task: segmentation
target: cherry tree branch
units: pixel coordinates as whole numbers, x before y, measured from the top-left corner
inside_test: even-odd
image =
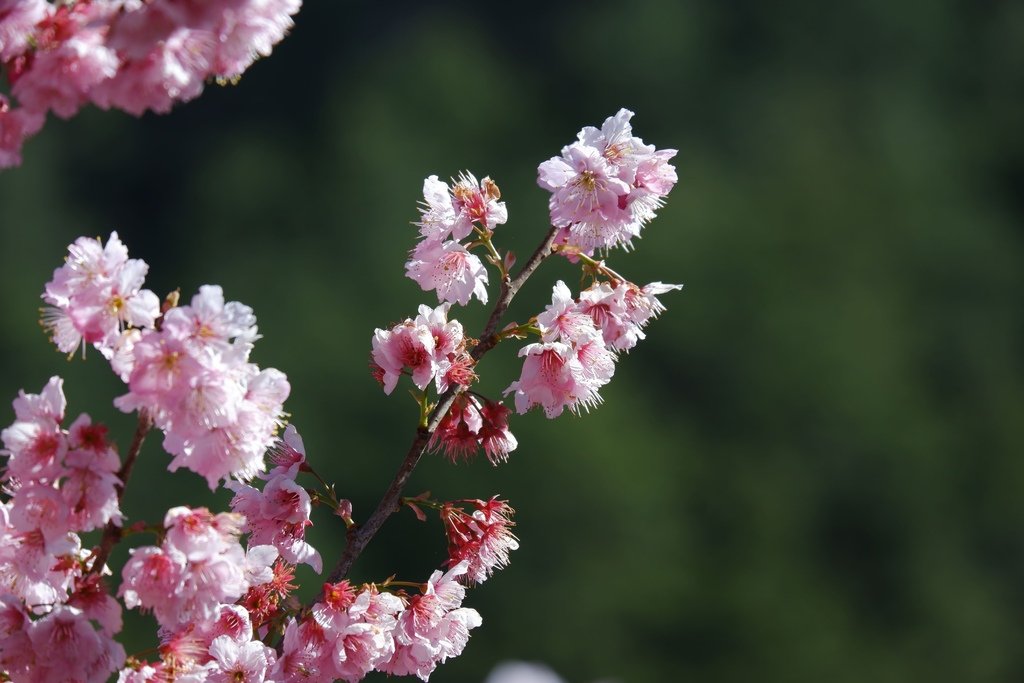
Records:
[[[348,532],[346,548],[326,580],[332,583],[337,582],[346,577],[357,559],[391,514],[399,510],[402,491],[426,449],[430,438],[454,402],[458,394],[466,390],[465,386],[455,386],[440,395],[436,405],[428,417],[426,427],[420,427],[401,465],[376,508],[363,524],[351,527]],[[504,277],[501,283],[500,294],[476,346],[471,350],[471,355],[476,362],[499,342],[498,327],[512,300],[529,278],[546,258],[553,253],[552,245],[559,229],[552,227],[544,239],[514,278]]]
[[[153,425],[152,417],[143,409],[139,414],[136,430],[125,460],[117,474],[119,481],[115,486],[119,504],[122,499],[129,478],[136,462],[146,436]],[[101,573],[104,566],[113,548],[122,538],[122,528],[111,519],[104,528],[99,547],[94,556],[90,573]]]

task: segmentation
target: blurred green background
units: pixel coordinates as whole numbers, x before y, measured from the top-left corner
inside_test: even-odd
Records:
[[[97,354],[67,363],[36,326],[39,293],[74,237],[118,231],[134,255],[151,263],[148,285],[159,293],[213,283],[255,309],[263,335],[253,359],[287,372],[294,390],[287,406],[313,460],[366,517],[400,461],[414,430],[415,405],[400,392],[387,399],[367,373],[370,335],[434,299],[402,276],[423,177],[470,170],[498,181],[512,217],[499,231],[500,245],[526,255],[546,229],[546,193],[535,186],[536,165],[622,106],[635,110],[635,133],[659,147],[677,148],[680,183],[633,253],[614,253],[610,264],[636,281],[685,282],[639,348],[623,359],[596,412],[550,421],[535,412],[512,422],[521,446],[501,468],[426,458],[409,489],[446,498],[505,496],[516,506],[521,548],[506,569],[467,597],[485,618],[463,656],[439,668],[432,681],[479,682],[498,659],[544,660],[570,681],[1007,681],[1024,679],[1024,229],[1024,4],[991,0],[853,3],[636,0],[632,2],[306,2],[291,36],[233,87],[215,88],[165,117],[88,111],[68,122],[53,121],[25,147],[25,165],[0,176],[2,402],[62,373],[72,411],[108,420],[124,448],[134,423],[110,406],[122,391]],[[395,516],[354,570],[356,580],[424,578],[446,557],[439,523]],[[181,501],[225,507],[192,473],[168,474],[158,438],[150,438],[124,504],[129,517],[153,519]],[[521,320],[543,307],[554,279],[576,280],[571,266],[551,263],[526,288],[510,315]],[[511,345],[489,355],[480,368],[483,390],[495,395],[519,374]],[[315,518],[312,540],[330,562],[340,549],[341,527],[325,513]],[[151,620],[133,617],[129,649],[145,648]],[[478,305],[458,314],[471,334],[479,331],[485,312]],[[303,569],[308,594],[320,582]]]

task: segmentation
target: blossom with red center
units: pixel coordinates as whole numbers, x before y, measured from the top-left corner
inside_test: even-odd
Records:
[[[468,379],[471,373],[465,358],[465,342],[462,325],[456,320],[448,320],[447,315],[449,304],[443,303],[434,309],[422,304],[415,320],[407,319],[388,330],[376,329],[372,343],[373,372],[388,395],[393,391],[401,374],[408,372],[411,376],[414,384],[423,391],[433,380],[439,392],[445,390],[453,379]],[[453,366],[457,366],[454,375],[449,376]]]
[[[499,188],[490,177],[484,177],[479,183],[472,173],[467,171],[460,173],[458,181],[454,183],[451,192],[453,206],[461,219],[478,225],[492,231],[496,226],[507,222],[508,214],[505,204],[499,201],[501,194]],[[463,238],[453,235],[457,239]]]
[[[29,637],[36,655],[31,681],[41,683],[65,683],[69,681],[81,681],[85,683],[101,683],[107,680],[111,673],[123,665],[125,657],[124,648],[106,635],[96,631],[81,610],[65,605],[58,605],[45,616],[34,623],[29,631]]]
[[[26,394],[23,389],[13,403],[16,421],[0,433],[0,437],[5,447],[4,453],[9,456],[4,477],[8,480],[14,479],[24,483],[37,480],[53,483],[64,473],[62,465],[69,446],[67,437],[59,424],[63,421],[66,402],[63,392],[63,380],[56,376],[50,379],[39,394]]]
[[[515,523],[510,519],[515,512],[506,502],[495,496],[488,500],[469,500],[446,503],[440,513],[445,526],[449,547],[449,566],[455,566],[464,561],[468,564],[466,571],[460,578],[470,583],[482,583],[495,571],[508,565],[510,552],[518,548],[518,540],[511,530]],[[476,509],[467,514],[457,503],[470,504]]]
[[[454,462],[460,459],[470,459],[482,445],[490,462],[495,465],[508,459],[508,454],[518,446],[517,441],[508,429],[507,418],[509,410],[499,402],[493,402],[475,393],[465,392],[458,395],[449,410],[442,419],[428,442],[428,447],[434,450],[441,450]]]
[[[413,383],[422,390],[431,382],[437,369],[434,353],[435,341],[429,329],[424,326],[417,325],[409,319],[389,330],[376,329],[372,343],[372,354],[374,362],[383,370],[383,387],[386,394],[390,394],[397,384],[398,379],[406,368],[411,372]]]
[[[478,437],[488,459],[492,465],[507,461],[509,453],[517,448],[518,444],[517,440],[508,428],[508,416],[512,413],[502,402],[484,401],[481,410],[481,427],[478,433]]]
[[[110,594],[100,574],[88,574],[76,579],[74,588],[68,600],[67,605],[80,609],[87,618],[96,621],[106,633],[113,635],[119,632],[122,626],[121,604]]]
[[[472,234],[474,224],[490,230],[507,221],[508,213],[504,203],[499,201],[500,192],[496,184],[488,177],[479,182],[473,174],[467,171],[460,174],[458,181],[453,181],[452,188],[433,174],[425,179],[423,187],[424,201],[421,210],[420,231],[425,240],[440,243],[450,236],[456,243]]]
[[[273,578],[269,582],[258,585],[252,586],[239,602],[250,614],[253,626],[257,629],[282,614],[284,610],[284,604],[297,586],[292,583],[295,577],[293,566],[288,564],[282,560],[278,560],[273,567]]]
[[[476,297],[482,304],[486,304],[488,299],[487,287],[488,281],[487,271],[480,259],[461,244],[452,240],[442,242],[428,239],[421,242],[414,249],[405,265],[407,277],[417,282],[424,291],[436,291],[439,301],[457,303],[463,306],[467,305],[471,297]]]
[[[558,417],[566,407],[575,413],[582,407],[588,407],[600,402],[600,397],[593,382],[589,381],[573,346],[560,342],[533,343],[522,348],[518,355],[525,358],[520,378],[512,383],[504,393],[514,393],[517,412],[521,414],[536,405],[542,406],[548,418]]]
[[[274,466],[267,475],[269,476],[289,474],[293,479],[305,466],[306,457],[304,444],[301,437],[292,423],[286,427],[283,436],[274,442],[268,450],[267,457]]]

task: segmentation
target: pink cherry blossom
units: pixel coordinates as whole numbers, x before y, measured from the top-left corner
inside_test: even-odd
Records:
[[[27,680],[34,660],[34,653],[28,630],[31,626],[31,621],[20,600],[12,594],[2,594],[0,598],[0,669],[9,675],[14,680]]]
[[[251,641],[240,644],[229,636],[223,635],[214,639],[209,649],[216,666],[211,666],[207,680],[211,683],[262,683],[269,667],[273,665],[276,658],[273,650],[259,641]]]
[[[250,533],[249,544],[270,545],[276,548],[287,562],[294,564],[304,563],[310,565],[319,574],[322,569],[322,561],[318,552],[305,540],[305,530],[310,526],[311,500],[306,490],[294,481],[294,475],[286,472],[271,476],[263,490],[237,482],[230,481],[225,485],[236,493],[231,502],[232,509],[244,516],[245,520],[243,531]]]
[[[9,112],[6,99],[0,99],[0,168],[19,164],[21,143],[40,129],[49,110],[66,119],[90,101],[102,108],[116,107],[138,116],[148,110],[167,113],[175,103],[199,96],[208,80],[236,80],[257,58],[269,55],[274,45],[283,38],[293,24],[292,17],[300,8],[302,0],[161,0],[150,2],[127,0],[57,3],[40,0],[0,0],[0,63],[5,64],[11,91],[21,107]]]
[[[44,19],[49,9],[46,0],[0,0],[0,62],[5,62],[23,53],[31,47],[31,40],[37,24]]]
[[[599,402],[600,398],[593,383],[589,381],[573,346],[560,342],[532,343],[522,348],[518,355],[525,358],[520,378],[508,387],[504,393],[514,393],[516,409],[521,415],[534,405],[542,405],[548,418],[558,417],[566,407],[576,413],[580,407],[589,407]]]
[[[249,0],[237,6],[224,11],[216,28],[218,47],[213,63],[212,74],[220,78],[229,79],[239,77],[257,58],[269,56],[274,45],[282,39],[293,25],[292,16],[301,8],[301,0]]]
[[[413,383],[422,390],[433,380],[438,368],[437,360],[435,356],[435,340],[429,328],[407,319],[390,330],[376,329],[372,343],[372,357],[375,364],[383,371],[382,384],[386,394],[390,394],[394,389],[404,369],[408,368],[412,376]]]
[[[677,180],[675,169],[668,161],[676,154],[675,150],[657,150],[633,135],[630,120],[634,114],[630,110],[623,109],[606,120],[601,128],[585,127],[578,135],[578,141],[563,148],[561,156],[542,163],[538,169],[538,185],[552,192],[549,205],[552,224],[565,230],[556,241],[579,249],[586,253],[618,246],[629,247],[633,239],[640,236],[643,225],[653,218]]]
[[[620,171],[624,181],[630,182],[629,176],[642,160],[654,153],[655,147],[643,143],[641,139],[633,136],[630,121],[635,113],[623,108],[614,115],[605,120],[600,130],[590,126],[584,127],[577,136],[579,143],[597,149],[608,162]]]
[[[9,457],[3,478],[27,482],[37,480],[53,482],[64,473],[63,460],[68,448],[67,436],[61,428],[66,402],[62,388],[63,380],[55,376],[50,379],[39,395],[27,394],[22,390],[13,403],[17,420],[0,433],[0,437],[5,447],[5,452]]]
[[[79,578],[75,581],[74,588],[67,602],[69,606],[80,609],[85,617],[98,623],[103,631],[111,636],[120,632],[122,625],[122,611],[120,603],[111,595],[99,574],[89,574]]]
[[[148,266],[141,260],[128,258],[127,250],[114,231],[104,246],[98,239],[80,238],[68,248],[69,255],[64,265],[56,270],[42,297],[51,307],[44,312],[43,326],[49,329],[59,350],[66,353],[74,352],[82,342],[94,345],[109,358],[125,325],[150,329],[159,313],[159,300],[153,292],[142,288]]]
[[[119,526],[123,517],[119,507],[117,486],[121,483],[116,474],[120,467],[120,462],[112,448],[105,444],[104,448],[98,452],[89,448],[78,447],[69,451],[65,459],[66,478],[61,485],[61,493],[71,513],[70,527],[78,531],[87,531],[102,527],[112,520]]]
[[[371,588],[361,592],[347,609],[344,625],[327,632],[328,642],[333,641],[329,651],[334,676],[350,683],[361,680],[365,675],[390,659],[395,652],[394,630],[397,624],[397,617],[405,608],[400,598],[388,593],[379,593]]]
[[[84,683],[104,683],[113,671],[122,666],[125,656],[123,648],[108,637],[97,632],[79,609],[68,606],[57,606],[48,614],[31,625],[29,635],[36,657],[32,670],[32,680],[41,683],[66,683],[70,681],[80,681]]]
[[[142,607],[148,610],[153,610],[161,624],[176,625],[180,621],[178,613],[180,609],[178,592],[187,567],[187,561],[183,554],[175,550],[166,551],[159,547],[145,546],[132,549],[130,558],[122,570],[123,581],[119,593],[128,608]]]
[[[490,177],[484,177],[479,183],[473,174],[467,171],[461,173],[451,190],[453,205],[461,221],[478,225],[492,231],[497,225],[507,223],[508,213],[504,202],[500,202],[500,190]],[[462,234],[462,230],[454,229],[452,237],[456,239],[464,239],[469,233]]]
[[[247,360],[258,336],[251,309],[236,302],[225,303],[220,287],[204,286],[189,305],[170,309],[160,330],[148,330],[132,343],[128,393],[114,402],[123,411],[146,410],[165,434],[164,449],[174,456],[168,469],[184,467],[204,476],[212,489],[228,475],[247,480],[265,469],[264,453],[272,444],[283,417],[283,403],[291,390],[285,375],[272,368],[262,369]]]
[[[308,618],[301,621],[291,619],[287,622],[282,643],[282,652],[271,673],[273,680],[285,683],[332,683],[334,679],[334,666],[331,653],[324,630],[314,619]]]
[[[486,269],[481,260],[456,241],[441,242],[427,239],[419,243],[413,251],[405,266],[407,276],[418,283],[424,291],[437,291],[438,300],[467,305],[471,297],[476,297],[482,304],[486,304],[488,299],[487,289],[488,277]]]
[[[577,304],[570,291],[563,281],[559,280],[553,288],[552,302],[544,312],[537,316],[537,324],[541,331],[543,341],[547,342],[558,341],[572,343],[582,336],[595,330],[594,321],[585,313],[579,310]]]
[[[488,177],[478,182],[475,176],[467,171],[460,174],[459,180],[453,182],[452,188],[433,174],[425,179],[423,187],[424,200],[421,210],[420,231],[425,241],[440,243],[450,236],[457,243],[472,234],[474,224],[490,230],[507,221],[508,215],[504,202],[499,202],[500,192],[496,184]]]
[[[154,41],[143,35],[131,35],[132,40],[141,40],[142,49],[131,45],[142,52],[123,62],[115,76],[100,83],[90,93],[91,101],[102,109],[117,108],[139,117],[148,110],[160,113],[168,113],[175,103],[189,101],[202,93],[206,79],[210,73],[216,48],[216,37],[212,32],[178,27],[162,40]],[[138,13],[125,14],[125,19]],[[160,7],[155,2],[148,7]]]
[[[588,250],[614,246],[623,240],[622,235],[632,221],[632,215],[622,206],[630,187],[616,176],[616,171],[602,156],[598,150],[575,142],[565,149],[562,157],[556,157],[540,165],[538,183],[553,193],[549,202],[552,224],[559,227],[568,227],[576,241],[581,247]]]
[[[379,671],[395,675],[415,675],[426,682],[438,664],[461,653],[468,640],[469,630],[480,625],[482,621],[476,610],[460,607],[466,590],[457,582],[457,578],[467,572],[468,562],[462,561],[443,575],[436,570],[428,580],[423,594],[412,597],[406,610],[399,615],[395,633],[396,651],[389,661],[377,667]]]
[[[0,94],[0,169],[21,164],[21,151],[24,141],[40,130],[45,122],[45,114],[27,110],[23,107],[11,108],[8,99]],[[4,40],[0,39],[1,46]]]
[[[62,118],[71,118],[86,101],[90,90],[116,74],[119,62],[116,53],[105,44],[106,25],[91,23],[93,13],[87,2],[71,6],[62,6],[40,24],[38,35],[46,37],[37,41],[38,47],[34,52],[30,68],[21,73],[12,85],[12,93],[26,109],[41,113],[51,110]]]
[[[631,283],[618,283],[614,286],[603,282],[597,283],[580,294],[579,309],[591,317],[601,331],[606,345],[614,351],[628,351],[645,338],[644,327],[665,309],[656,295],[683,288],[682,285],[668,285],[658,282],[652,283],[641,288]]]
[[[511,530],[515,523],[510,520],[515,511],[504,501],[495,496],[489,500],[458,501],[473,505],[475,510],[468,514],[455,503],[446,503],[441,513],[449,545],[449,565],[456,566],[463,562],[467,563],[466,573],[459,577],[470,583],[482,583],[495,571],[508,565],[510,552],[518,548],[518,540]]]

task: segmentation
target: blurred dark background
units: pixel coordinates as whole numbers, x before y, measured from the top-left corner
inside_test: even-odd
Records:
[[[97,354],[67,363],[36,326],[39,293],[74,237],[118,231],[134,255],[151,263],[148,285],[161,295],[180,285],[186,297],[208,282],[255,309],[263,335],[253,359],[287,372],[294,390],[287,406],[313,460],[366,517],[400,461],[414,430],[415,406],[400,390],[387,399],[366,370],[371,333],[435,300],[401,275],[424,176],[470,170],[498,181],[511,214],[499,242],[525,256],[546,230],[546,193],[535,186],[536,165],[622,106],[635,110],[634,130],[649,143],[678,149],[680,183],[633,253],[614,253],[610,264],[636,281],[685,282],[642,344],[622,361],[599,410],[550,422],[535,412],[512,422],[521,445],[504,467],[425,459],[409,490],[447,498],[506,496],[517,508],[521,545],[509,567],[467,597],[485,618],[463,656],[439,668],[432,681],[480,682],[496,661],[512,657],[546,662],[571,681],[1007,681],[1024,679],[1024,243],[1024,4],[996,0],[851,3],[636,0],[632,2],[307,2],[290,37],[232,87],[215,87],[167,116],[132,117],[89,109],[70,122],[53,121],[25,147],[23,167],[0,174],[1,402],[63,374],[71,410],[109,421],[124,448],[134,423],[110,405],[123,390]],[[354,579],[424,578],[445,559],[440,524],[395,517],[355,568]],[[183,501],[225,508],[196,475],[168,472],[156,437],[149,440],[124,504],[129,517],[154,519]],[[551,282],[577,276],[565,263],[545,266],[512,309],[523,320],[549,300]],[[481,364],[482,389],[496,395],[519,373],[511,344]],[[341,526],[323,512],[311,537],[330,564],[341,548]],[[132,617],[129,650],[151,646],[151,618]],[[471,334],[480,329],[485,311],[478,305],[459,313]],[[308,594],[320,582],[303,569]]]

